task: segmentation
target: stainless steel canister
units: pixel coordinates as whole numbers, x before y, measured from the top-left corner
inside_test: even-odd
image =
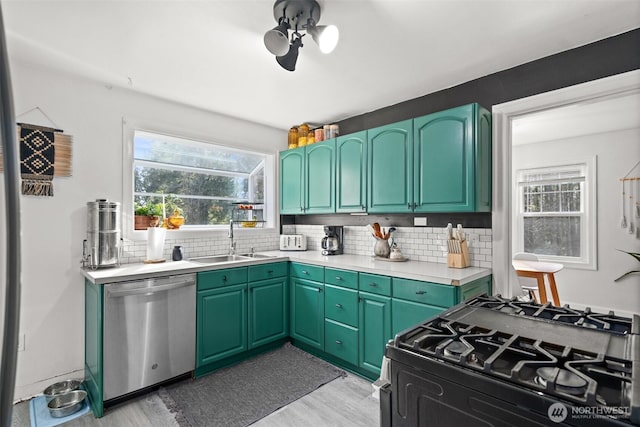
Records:
[[[83,251],[83,260],[86,266],[94,269],[98,268],[118,266],[120,262],[120,257],[122,248],[120,203],[116,202],[111,202],[104,199],[98,199],[94,202],[87,202],[87,238],[85,241]]]

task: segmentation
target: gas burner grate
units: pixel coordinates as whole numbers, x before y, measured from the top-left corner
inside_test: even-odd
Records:
[[[625,406],[625,390],[631,388],[632,362],[628,360],[618,359],[542,340],[536,340],[509,333],[488,329],[438,317],[396,338],[396,346],[416,354],[444,361],[485,373],[539,391],[585,405],[612,405]]]
[[[524,316],[556,322],[568,324],[580,327],[602,330],[613,333],[623,335],[629,334],[632,329],[632,319],[618,316],[611,312],[607,314],[593,313],[590,308],[586,308],[584,311],[573,309],[568,306],[558,307],[551,305],[551,303],[541,304],[519,301],[514,298],[510,300],[497,296],[485,296],[476,297],[476,298],[466,303],[467,306],[477,307],[519,316]]]

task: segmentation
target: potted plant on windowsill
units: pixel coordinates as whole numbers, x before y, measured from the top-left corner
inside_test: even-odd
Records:
[[[160,218],[162,214],[162,210],[160,206],[151,204],[152,205],[143,205],[136,203],[134,207],[134,230],[145,230],[150,227],[157,227],[160,221]]]

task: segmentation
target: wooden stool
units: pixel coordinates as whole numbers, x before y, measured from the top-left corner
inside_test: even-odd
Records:
[[[560,302],[557,290],[554,274],[563,268],[562,264],[528,260],[521,260],[513,259],[512,264],[518,276],[523,277],[536,278],[538,285],[538,290],[540,297],[540,301],[543,305],[548,302],[545,283],[545,276],[547,277],[554,305],[556,306],[560,306]]]

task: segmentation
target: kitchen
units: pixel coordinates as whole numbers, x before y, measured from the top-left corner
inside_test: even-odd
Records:
[[[93,65],[46,48],[16,30],[23,13],[52,16],[65,13],[64,4],[27,2],[25,6],[6,1],[3,5],[5,25],[11,29],[9,44],[16,115],[38,106],[59,125],[75,137],[73,177],[54,179],[56,193],[54,198],[23,198],[23,285],[21,331],[25,336],[24,351],[19,354],[16,400],[26,398],[42,391],[55,378],[65,378],[81,371],[83,364],[83,308],[82,277],[79,268],[85,234],[86,202],[101,197],[123,202],[123,119],[172,134],[183,134],[198,139],[232,143],[263,151],[264,141],[270,141],[269,154],[273,156],[285,148],[286,131],[292,124],[312,120],[340,123],[343,135],[357,131],[477,101],[485,107],[637,68],[637,30],[580,50],[530,64],[524,63],[564,50],[637,28],[637,10],[631,2],[620,2],[630,9],[610,21],[631,22],[607,34],[588,34],[574,44],[560,49],[554,48],[510,63],[504,62],[453,81],[435,83],[427,88],[399,89],[393,97],[362,95],[339,101],[343,106],[338,109],[330,102],[291,109],[289,100],[277,101],[288,107],[283,123],[269,117],[272,104],[284,88],[294,87],[306,94],[318,79],[305,74],[304,60],[321,71],[334,60],[331,55],[313,57],[318,52],[310,41],[301,51],[298,70],[291,74],[279,68],[261,42],[262,33],[274,25],[269,4],[243,2],[261,28],[252,30],[257,40],[251,51],[242,56],[262,58],[259,66],[241,68],[229,88],[218,84],[210,97],[221,96],[254,79],[274,91],[264,97],[218,107],[219,114],[188,106],[185,100],[149,90],[153,96],[137,93],[145,90],[145,78],[112,70],[108,64]],[[568,302],[636,313],[639,299],[637,283],[630,281],[609,285],[614,291],[585,290],[583,299],[571,298]],[[259,230],[264,237],[257,246],[250,234],[242,230],[237,234],[239,251],[276,249],[280,229]],[[197,93],[205,83],[197,83],[172,61],[165,60],[162,64],[173,72],[171,81],[179,83],[178,92]],[[87,6],[72,13],[104,13],[115,22],[143,6],[122,2],[122,10],[112,10],[101,4],[97,12]],[[136,51],[128,41],[126,32],[95,28],[100,39]],[[327,222],[305,217],[283,226],[304,230],[301,234],[317,233],[317,228]],[[227,250],[227,233],[225,229],[213,233],[210,238],[223,242],[202,255],[221,254]],[[65,330],[64,347],[78,349],[72,352],[50,350],[59,346],[51,337],[58,328]],[[339,6],[326,4],[322,23],[340,22],[332,9]],[[345,219],[343,215],[334,217],[348,226],[360,227],[373,220]],[[231,13],[232,6],[217,1],[208,12]],[[139,262],[144,255],[144,242],[128,242],[142,251],[131,257]],[[318,93],[335,93],[332,83],[323,83]],[[465,228],[482,230],[483,237],[488,227],[468,225],[472,218],[465,218]],[[483,77],[521,64],[512,73]],[[402,77],[406,70],[394,67],[387,74]],[[39,52],[40,64],[27,57],[27,52]],[[496,281],[494,289],[506,294],[505,283]],[[622,272],[634,268],[623,260],[618,271]],[[491,264],[497,256],[495,251],[482,261]],[[347,16],[358,15],[343,1]],[[439,95],[437,90],[467,82]],[[265,70],[258,76],[248,72],[247,68]],[[90,74],[95,80],[78,77],[75,73]],[[343,40],[349,24],[340,25]],[[354,111],[358,113],[333,116],[341,111]],[[601,5],[598,13],[613,12]],[[366,82],[369,87],[377,87],[376,80]],[[362,76],[347,74],[354,82]],[[79,27],[78,33],[95,31]],[[210,70],[209,76],[219,76],[215,70]],[[407,104],[384,108],[408,100]],[[416,98],[435,91],[431,97]],[[183,243],[182,238],[175,238],[176,244]],[[319,249],[318,234],[314,246]],[[393,17],[394,10],[385,10]],[[87,18],[78,21],[92,22]]]

